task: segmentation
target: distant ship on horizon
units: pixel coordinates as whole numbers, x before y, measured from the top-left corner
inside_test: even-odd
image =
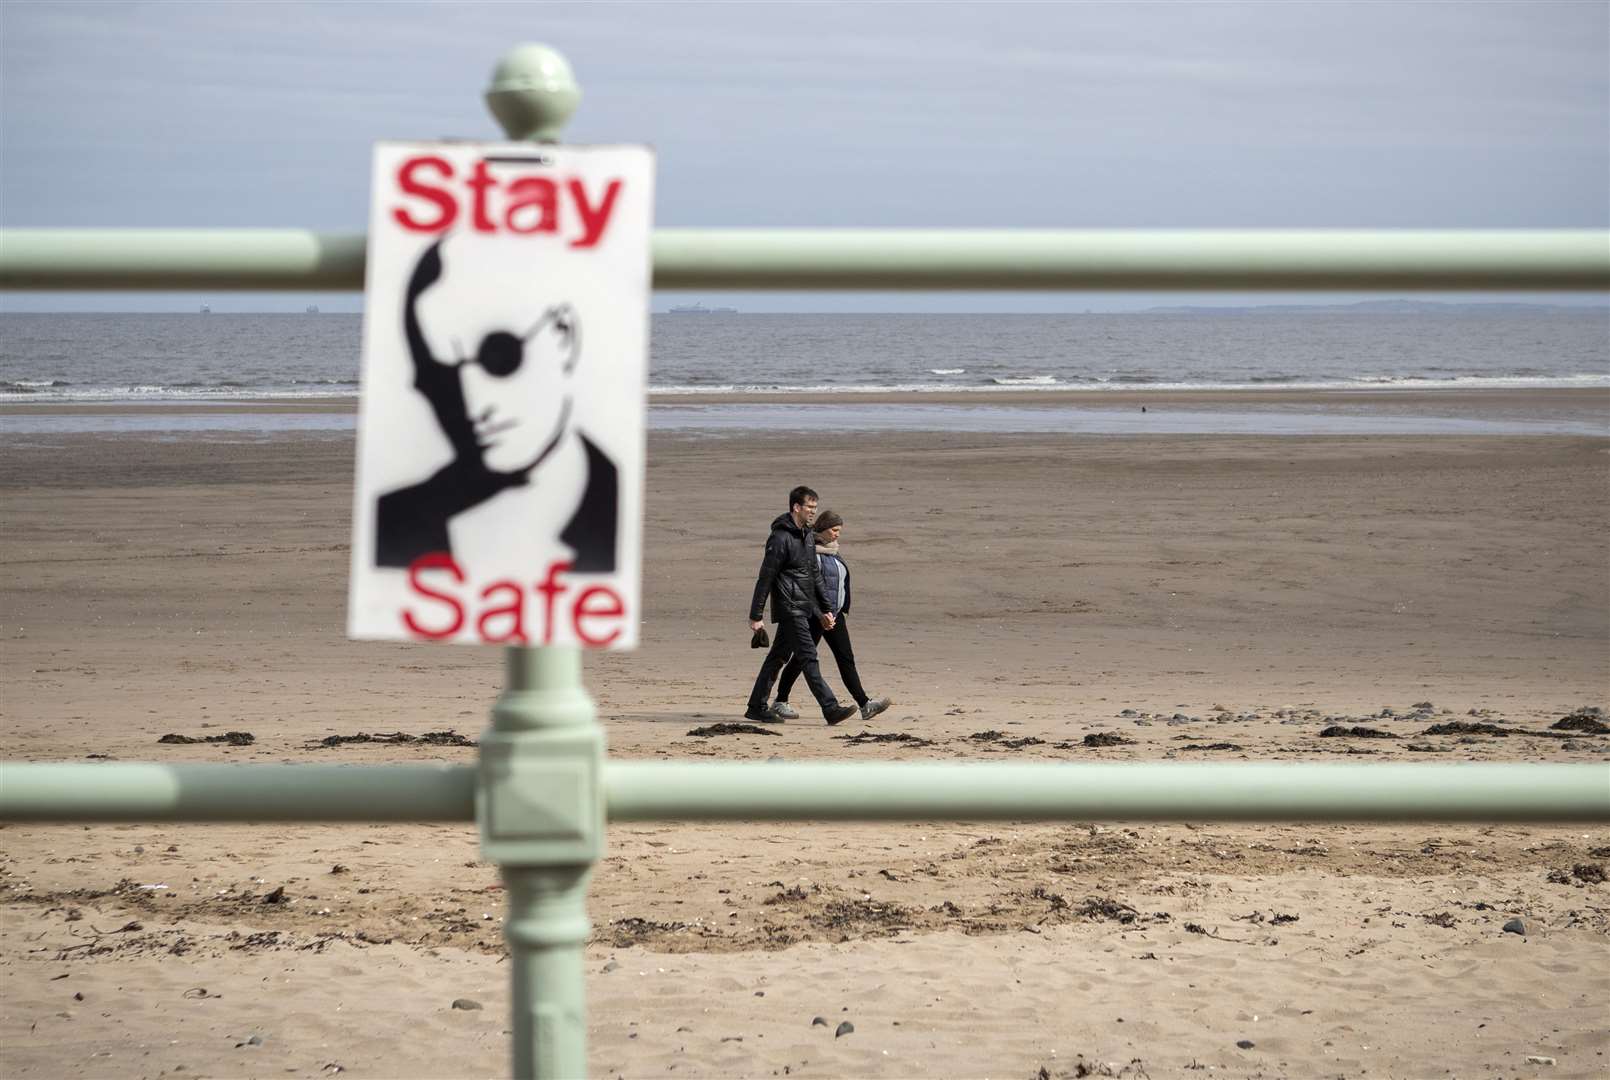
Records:
[[[669,308],[667,313],[676,314],[733,314],[738,313],[737,309],[729,307],[707,307],[700,303],[696,302],[688,305],[676,305]]]
[[[204,314],[210,314],[211,310],[210,306],[206,304],[202,304],[199,309],[199,313]]]
[[[308,305],[305,310],[305,313],[310,314],[317,314],[321,312],[317,305]]]

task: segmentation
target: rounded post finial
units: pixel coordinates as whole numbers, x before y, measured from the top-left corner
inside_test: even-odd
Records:
[[[524,141],[557,142],[564,126],[579,104],[581,93],[569,64],[561,53],[545,44],[530,43],[517,46],[504,55],[495,68],[485,98],[490,110],[511,140]]]

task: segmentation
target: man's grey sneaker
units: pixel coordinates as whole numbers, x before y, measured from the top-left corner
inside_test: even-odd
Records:
[[[859,710],[855,705],[847,704],[837,704],[828,708],[825,714],[826,724],[830,725],[836,725],[857,714]]]
[[[799,713],[786,701],[780,700],[773,703],[770,708],[771,713],[779,720],[794,720],[799,719]]]
[[[859,708],[863,721],[869,720],[890,708],[893,702],[891,698],[885,697],[870,700]]]

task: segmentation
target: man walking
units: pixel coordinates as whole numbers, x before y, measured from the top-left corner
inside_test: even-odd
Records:
[[[855,705],[840,704],[821,676],[809,620],[816,619],[824,629],[832,629],[836,622],[827,604],[815,548],[815,535],[810,526],[818,505],[818,494],[802,484],[789,492],[789,512],[778,516],[772,523],[749,610],[749,629],[756,632],[763,628],[762,609],[769,596],[776,635],[758,675],[744,717],[761,723],[775,719],[767,707],[772,684],[791,656],[801,665],[807,684],[831,726],[859,712]]]

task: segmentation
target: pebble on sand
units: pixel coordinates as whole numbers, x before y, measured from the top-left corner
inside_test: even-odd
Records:
[[[848,1021],[842,1021],[835,1030],[835,1038],[841,1037],[850,1033],[853,1033],[855,1029],[853,1024]]]
[[[1237,1047],[1244,1050],[1249,1050],[1255,1048],[1255,1044],[1252,1040],[1243,1039],[1236,1042]]]
[[[474,1010],[481,1010],[483,1007],[481,1003],[472,999],[464,998],[457,998],[451,1004],[451,1008],[455,1010],[471,1011]]]
[[[1502,932],[1526,936],[1528,931],[1526,926],[1522,920],[1517,917],[1506,922],[1502,928]]]

